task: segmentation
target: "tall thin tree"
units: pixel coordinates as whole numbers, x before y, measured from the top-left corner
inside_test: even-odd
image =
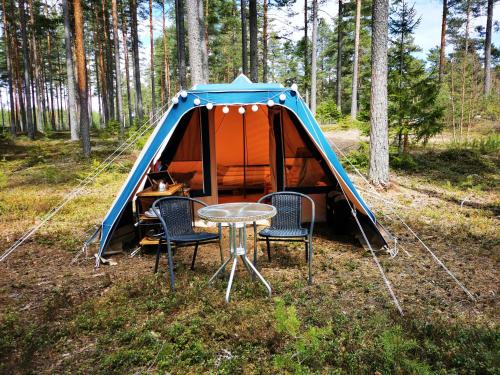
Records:
[[[87,109],[88,107],[87,80],[86,59],[85,53],[84,38],[83,12],[80,0],[73,0],[73,8],[75,24],[75,48],[78,84],[78,90],[80,106],[80,127],[83,149],[83,155],[89,158],[91,151],[89,118]]]
[[[254,82],[258,82],[258,55],[257,32],[257,0],[249,0],[249,17],[250,51],[250,79]]]
[[[484,54],[485,58],[484,69],[484,94],[489,95],[491,91],[491,52],[492,32],[493,6],[494,0],[488,0],[487,11],[487,17],[486,30],[485,41]]]
[[[164,62],[163,60],[164,66],[164,83],[165,87],[164,92],[164,102],[163,106],[170,96],[170,66],[169,61],[168,38],[168,34],[166,26],[166,9],[165,11],[166,4],[166,0],[162,0],[162,18],[163,40],[163,54]]]
[[[313,114],[317,113],[316,112],[317,86],[317,44],[318,14],[318,0],[312,0],[312,19],[313,23],[312,32],[312,53],[311,60],[311,97],[310,108]]]
[[[130,84],[129,61],[128,47],[127,42],[127,25],[125,12],[122,8],[122,14],[121,12],[122,20],[121,24],[122,30],[122,39],[124,54],[125,71],[125,75],[127,94],[127,101],[129,124],[127,125],[131,126],[133,122],[132,111],[131,95]]]
[[[178,68],[179,80],[179,84],[181,88],[186,88],[187,85],[186,74],[185,43],[184,16],[184,0],[175,0],[175,14],[176,30],[177,52]]]
[[[189,52],[189,59],[191,71],[191,81],[192,85],[202,84],[208,82],[208,54],[206,50],[205,32],[203,16],[203,0],[186,0],[187,10],[187,17],[189,32],[188,44]]]
[[[268,61],[267,63],[268,57],[268,0],[263,0],[263,21],[262,44],[262,80],[265,84],[267,82],[268,70]]]
[[[448,0],[443,0],[442,18],[441,27],[440,53],[439,66],[439,82],[442,82],[444,74],[445,59],[446,37],[447,22],[448,6]]]
[[[371,69],[371,79],[370,122],[371,122],[370,133],[369,179],[376,185],[386,185],[389,181],[389,154],[388,131],[388,106],[387,87],[388,59],[387,55],[389,0],[374,0],[372,7],[372,35],[371,52],[372,56]]]
[[[242,70],[243,74],[248,75],[248,62],[247,27],[247,9],[246,0],[240,0],[241,25],[241,29],[242,51]]]
[[[68,116],[69,116],[71,140],[75,141],[79,140],[79,131],[77,117],[75,82],[73,55],[72,47],[73,45],[71,35],[71,29],[69,12],[67,0],[62,0],[62,5],[64,20],[64,32],[65,42],[66,64],[67,82],[68,98]]]
[[[338,0],[338,8],[337,37],[337,50],[336,83],[336,104],[338,112],[342,112],[342,59],[343,25],[343,4],[342,0]]]
[[[143,116],[143,107],[142,94],[140,74],[139,51],[139,46],[138,48],[139,41],[138,32],[137,9],[137,0],[130,0],[131,31],[132,47],[132,53],[134,77],[135,97],[135,105],[136,115],[140,120]]]
[[[117,107],[118,119],[120,126],[120,131],[123,135],[124,131],[123,103],[121,87],[121,78],[120,55],[119,40],[118,25],[118,21],[117,0],[112,0],[112,12],[113,34],[114,47],[115,61],[116,82],[117,100]]]
[[[352,88],[351,103],[351,118],[355,120],[357,116],[358,90],[358,84],[359,62],[359,53],[360,37],[360,33],[361,5],[361,0],[356,0],[355,23],[354,53],[353,60]]]
[[[29,49],[26,26],[26,20],[25,5],[24,0],[19,0],[19,12],[21,28],[22,48],[23,59],[24,69],[24,82],[26,105],[26,121],[28,137],[31,139],[35,139],[35,127],[33,121],[32,105],[31,98],[32,98],[31,91],[31,82],[30,59]]]
[[[154,39],[153,16],[153,0],[149,0],[149,19],[150,41],[150,62],[151,94],[151,115],[154,116],[156,109],[156,104],[155,81],[155,71],[154,48]]]

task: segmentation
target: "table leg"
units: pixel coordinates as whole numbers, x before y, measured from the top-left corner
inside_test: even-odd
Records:
[[[238,257],[236,256],[235,255],[230,275],[225,299],[228,304],[230,300],[230,294],[233,280],[236,268],[237,262]]]
[[[257,270],[250,260],[249,261],[246,255],[242,256],[241,257],[243,261],[247,266],[247,268],[249,268],[253,271],[253,275],[254,273],[264,285],[268,291],[269,298],[270,297],[272,292],[270,284],[269,284]]]
[[[225,269],[225,268],[230,261],[231,261],[232,257],[229,257],[220,267],[217,271],[210,279],[208,282],[210,285],[216,277],[221,273],[224,273]]]

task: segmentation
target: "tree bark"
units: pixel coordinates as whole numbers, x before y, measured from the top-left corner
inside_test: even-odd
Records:
[[[127,93],[127,102],[129,122],[129,126],[131,126],[133,122],[132,111],[131,95],[130,90],[130,81],[129,64],[129,60],[127,40],[127,24],[125,14],[125,12],[122,12],[122,40],[124,53],[125,63],[125,73]]]
[[[154,116],[156,109],[155,80],[155,74],[154,51],[154,45],[153,12],[153,0],[149,0],[149,18],[150,40],[150,59],[151,91],[151,116]]]
[[[357,117],[357,104],[358,100],[357,96],[358,88],[359,59],[360,30],[361,6],[361,0],[356,0],[355,28],[354,52],[353,63],[352,87],[351,106],[351,117],[354,121]]]
[[[143,118],[143,108],[142,95],[140,75],[140,65],[139,61],[138,38],[137,10],[137,0],[130,0],[131,24],[132,53],[134,75],[135,93],[135,105],[136,115],[139,119]]]
[[[97,69],[99,76],[101,103],[103,118],[103,126],[106,127],[110,119],[109,106],[108,100],[109,100],[108,94],[109,92],[108,88],[107,71],[107,66],[105,60],[105,54],[103,44],[106,42],[103,39],[103,32],[99,26],[103,27],[103,23],[98,21],[95,24],[95,37],[97,45],[98,57]],[[99,11],[95,7],[95,19],[99,21]]]
[[[13,78],[11,58],[12,54],[10,39],[10,23],[7,17],[6,0],[2,0],[2,9],[4,28],[4,42],[6,50],[6,56],[7,76],[9,97],[10,111],[10,132],[13,137],[16,137],[15,105],[14,100]]]
[[[247,36],[247,23],[246,0],[240,0],[241,20],[241,25],[242,31],[241,29],[242,43],[242,70],[243,74],[248,75],[248,59]]]
[[[28,4],[30,11],[30,26],[33,31],[31,34],[31,43],[33,55],[33,59],[32,59],[34,67],[33,74],[34,74],[33,85],[36,89],[36,93],[33,94],[33,102],[36,102],[36,106],[34,106],[35,124],[36,128],[39,132],[43,132],[44,128],[43,119],[41,112],[43,108],[41,101],[41,97],[43,97],[41,88],[40,71],[40,66],[39,57],[36,38],[36,34],[34,31],[36,27],[35,22],[35,17],[33,5],[33,0],[28,0]]]
[[[112,120],[117,118],[115,111],[114,94],[113,63],[113,57],[112,59],[113,51],[112,45],[110,42],[110,28],[108,12],[108,0],[102,0],[102,23],[104,39],[103,49],[104,47],[106,70],[105,68],[107,84],[108,109],[109,115]]]
[[[267,62],[268,56],[268,30],[267,32],[268,24],[268,0],[263,0],[263,22],[262,45],[262,81],[267,84],[268,68]]]
[[[304,88],[306,100],[307,105],[309,105],[309,99],[308,92],[309,94],[308,88],[308,84],[307,80],[309,76],[309,74],[308,43],[308,0],[304,0],[304,78],[305,76],[304,83]]]
[[[21,29],[22,47],[24,70],[24,82],[26,105],[26,121],[28,137],[31,139],[35,139],[35,127],[33,122],[32,113],[31,90],[31,82],[30,61],[28,41],[26,29],[26,20],[25,7],[24,0],[19,0],[19,10]]]
[[[165,12],[166,0],[163,0],[162,5],[162,16],[163,38],[163,43],[164,65],[164,79],[165,91],[164,89],[165,101],[161,104],[165,105],[168,100],[170,96],[171,91],[170,86],[170,71],[169,60],[168,37],[168,33],[166,27],[166,16]]]
[[[117,0],[112,0],[112,12],[113,34],[115,61],[116,82],[117,100],[117,109],[118,119],[120,127],[120,132],[123,136],[124,130],[123,104],[121,86],[121,74],[120,61],[119,42],[118,23]]]
[[[70,20],[67,0],[62,0],[62,4],[64,20],[64,31],[65,41],[66,63],[67,81],[68,99],[68,111],[71,134],[71,140],[75,141],[79,140],[79,132],[76,109],[75,86],[75,78],[74,73],[73,58]]]
[[[337,69],[336,96],[336,102],[337,110],[342,114],[342,39],[343,35],[342,32],[343,24],[342,26],[343,12],[343,5],[342,0],[339,0],[338,19],[337,30],[338,34],[337,37],[337,64],[336,71]]]
[[[460,129],[460,141],[462,140],[463,132],[463,125],[465,109],[465,86],[466,82],[465,78],[468,62],[469,35],[470,19],[470,9],[471,3],[470,5],[471,0],[467,0],[466,17],[465,40],[465,44],[462,65],[461,89],[460,116],[459,131]]]
[[[316,76],[317,74],[317,39],[318,17],[318,0],[312,0],[312,16],[313,20],[312,35],[312,47],[311,70],[311,103],[310,108],[314,116],[316,112],[317,82]]]
[[[372,183],[376,185],[386,185],[389,181],[389,157],[387,99],[387,70],[388,18],[389,0],[374,0],[372,8],[372,40],[371,49],[372,53],[371,74],[371,120],[370,143],[369,177]]]
[[[486,31],[484,53],[485,57],[484,70],[484,94],[489,95],[491,91],[491,52],[492,30],[493,10],[493,6],[494,0],[488,0],[487,12],[487,16]]]
[[[209,82],[208,81],[208,60],[207,56],[203,15],[203,0],[186,0],[187,10],[187,17],[189,32],[188,44],[189,52],[189,60],[191,71],[191,82],[193,86]]]
[[[250,47],[250,78],[252,82],[258,82],[258,56],[257,33],[257,0],[249,0],[249,15]]]
[[[83,154],[85,157],[89,157],[91,152],[89,118],[87,109],[88,107],[87,80],[86,61],[84,43],[84,34],[83,13],[80,0],[73,0],[73,7],[75,23],[75,42],[76,60],[78,83],[78,90],[80,106],[80,126],[83,148]]]
[[[179,78],[179,84],[181,89],[185,89],[187,85],[186,74],[185,45],[184,15],[184,5],[183,0],[175,0],[176,29],[177,49],[178,70]]]
[[[439,68],[439,82],[443,82],[442,81],[444,74],[445,57],[446,39],[447,20],[448,8],[448,0],[443,0],[442,18],[441,29],[440,53]]]

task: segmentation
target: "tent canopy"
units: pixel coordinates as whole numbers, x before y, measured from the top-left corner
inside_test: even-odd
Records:
[[[292,190],[301,191],[314,196],[321,206],[329,192],[336,191],[342,194],[359,215],[372,235],[380,239],[379,244],[385,244],[374,215],[360,196],[331,148],[309,109],[296,91],[278,84],[253,83],[243,74],[230,84],[211,84],[197,85],[191,90],[180,94],[158,123],[141,152],[121,189],[102,223],[99,251],[100,256],[108,245],[118,227],[132,221],[132,204],[138,191],[142,190],[147,183],[147,175],[159,160],[165,165],[175,180],[189,185],[192,195],[204,198],[209,204],[229,199],[251,200],[270,191]]]

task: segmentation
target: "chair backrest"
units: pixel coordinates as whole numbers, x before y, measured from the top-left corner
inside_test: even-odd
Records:
[[[159,217],[166,232],[171,236],[193,233],[193,205],[195,202],[205,206],[204,203],[194,199],[186,197],[167,197],[156,200],[153,204],[153,209]]]
[[[277,213],[271,220],[271,228],[280,229],[295,229],[302,228],[302,201],[304,198],[310,200],[313,214],[312,221],[314,221],[314,202],[307,196],[303,194],[295,192],[275,192],[260,198],[258,202],[261,202],[270,199],[272,205],[277,208]]]

